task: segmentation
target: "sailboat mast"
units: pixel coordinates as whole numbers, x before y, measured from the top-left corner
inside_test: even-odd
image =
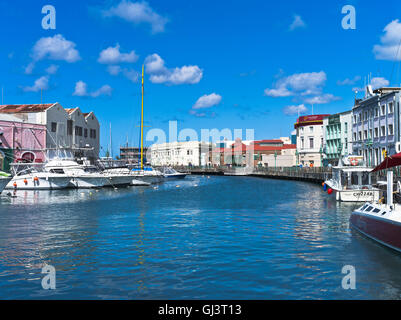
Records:
[[[141,170],[143,170],[143,129],[144,111],[144,64],[142,67],[142,99],[141,116]]]

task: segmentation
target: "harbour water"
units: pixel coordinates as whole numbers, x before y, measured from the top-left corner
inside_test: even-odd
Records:
[[[121,189],[46,191],[17,191],[15,199],[2,194],[0,201],[0,299],[399,299],[401,295],[401,255],[379,245],[350,230],[348,221],[351,211],[357,205],[337,203],[333,196],[329,196],[317,185],[301,182],[275,180],[247,177],[222,177],[190,176],[181,181],[168,181],[156,187],[136,187]],[[41,284],[41,269],[45,263],[56,268],[56,290],[43,290]],[[356,271],[356,290],[344,290],[341,285],[344,265],[353,265]]]

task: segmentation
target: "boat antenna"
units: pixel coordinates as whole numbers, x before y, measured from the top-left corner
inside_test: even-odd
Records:
[[[142,98],[141,115],[141,170],[143,170],[143,129],[144,111],[144,64],[142,67]]]

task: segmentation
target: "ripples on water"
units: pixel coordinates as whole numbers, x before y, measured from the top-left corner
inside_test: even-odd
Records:
[[[321,191],[321,187],[305,183],[242,177],[214,177],[190,176],[186,180],[165,182],[157,187],[136,187],[116,190],[18,191],[16,199],[3,194],[0,198],[0,298],[5,299],[399,299],[401,286],[401,256],[349,230],[348,218],[355,204],[338,204],[334,199]],[[53,265],[57,272],[57,290],[41,290],[41,268],[45,263]],[[355,265],[357,275],[356,290],[342,290],[341,285],[343,265]]]

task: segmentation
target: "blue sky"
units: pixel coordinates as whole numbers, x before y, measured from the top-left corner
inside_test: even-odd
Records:
[[[4,89],[4,104],[40,103],[40,88],[44,89],[44,102],[59,102],[66,107],[80,107],[84,112],[94,110],[102,125],[101,140],[103,147],[107,147],[110,121],[113,128],[114,154],[118,153],[118,147],[128,139],[131,144],[138,144],[140,109],[140,74],[142,63],[146,64],[145,87],[145,131],[151,128],[160,128],[167,131],[169,120],[178,120],[178,129],[192,128],[198,131],[203,128],[255,129],[255,139],[289,136],[298,113],[309,114],[313,103],[315,113],[334,113],[351,109],[355,94],[352,89],[364,87],[365,78],[371,73],[373,86],[401,84],[397,51],[401,37],[401,7],[400,1],[245,1],[160,1],[98,1],[11,1],[0,0],[0,34],[2,41],[0,53],[1,85]],[[56,30],[44,30],[41,25],[43,5],[52,4],[56,10]],[[347,4],[354,5],[356,12],[356,30],[343,30],[341,23],[344,16],[340,10]]]

